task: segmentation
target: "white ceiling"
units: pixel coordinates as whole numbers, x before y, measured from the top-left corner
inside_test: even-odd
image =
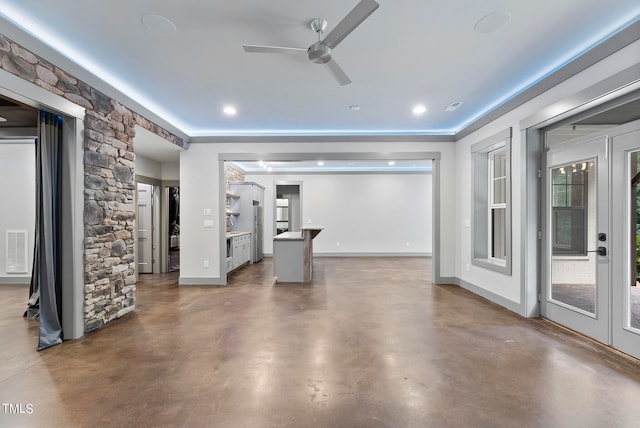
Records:
[[[56,64],[73,64],[73,73],[117,99],[128,97],[188,136],[250,135],[421,134],[453,135],[513,96],[640,17],[639,0],[539,0],[533,1],[511,0],[378,0],[381,6],[336,48],[333,56],[354,83],[340,87],[324,67],[307,61],[306,56],[244,53],[242,44],[254,44],[307,47],[316,40],[308,21],[319,16],[329,21],[329,31],[353,8],[358,1],[260,0],[211,1],[193,0],[122,0],[100,1],[57,0],[55,4],[43,8],[41,0],[0,0],[3,33]],[[484,34],[473,30],[481,18],[498,11],[508,12],[510,20],[498,30]],[[170,25],[151,31],[142,24],[142,17],[147,14],[163,15],[175,25],[175,34]],[[421,116],[412,115],[412,108],[422,102],[428,110]],[[224,116],[222,108],[232,104],[238,111],[234,117]],[[452,102],[464,103],[454,112],[443,111]],[[105,82],[96,85],[96,75]]]

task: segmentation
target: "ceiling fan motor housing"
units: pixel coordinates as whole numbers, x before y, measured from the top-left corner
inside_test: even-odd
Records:
[[[331,49],[326,45],[319,41],[310,46],[307,51],[309,60],[315,63],[320,64],[328,63],[331,59]]]

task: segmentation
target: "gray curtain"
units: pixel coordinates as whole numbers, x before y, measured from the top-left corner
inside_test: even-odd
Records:
[[[39,115],[38,136],[36,143],[36,219],[34,260],[27,316],[39,316],[40,320],[38,351],[42,350],[62,342],[61,291],[61,261],[60,230],[61,220],[60,216],[62,143],[62,118],[53,114],[41,110]]]

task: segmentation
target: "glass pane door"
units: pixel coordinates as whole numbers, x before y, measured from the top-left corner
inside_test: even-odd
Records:
[[[615,240],[612,279],[613,313],[612,346],[640,359],[640,121],[623,126],[611,139],[612,151],[612,224]]]
[[[543,316],[605,343],[609,342],[608,304],[609,300],[608,207],[606,143],[603,137],[552,148],[546,155],[546,168],[544,194],[545,217],[543,239],[543,258],[545,270],[541,307]]]

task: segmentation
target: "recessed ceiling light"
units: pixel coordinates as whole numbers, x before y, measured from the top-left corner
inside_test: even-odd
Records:
[[[0,116],[0,122],[7,122],[7,119],[3,117]]]
[[[268,171],[272,171],[272,167],[268,167],[268,169],[267,167]]]
[[[322,161],[318,161],[317,164],[319,166],[324,166],[324,162]]]
[[[415,115],[420,115],[425,113],[426,111],[426,107],[423,105],[421,104],[414,106],[413,110],[412,110]]]
[[[232,106],[227,106],[225,107],[224,107],[223,111],[226,115],[230,115],[231,116],[236,114],[237,112],[236,108],[235,108]]]
[[[496,31],[501,28],[509,22],[511,18],[510,12],[506,11],[498,11],[487,15],[478,20],[474,28],[475,32],[485,34],[490,33]]]
[[[392,166],[395,165],[395,161],[390,161],[389,160],[388,165]]]
[[[145,28],[157,34],[165,34],[172,35],[177,33],[177,27],[172,21],[165,17],[160,15],[154,14],[146,14],[141,17],[141,22]]]

